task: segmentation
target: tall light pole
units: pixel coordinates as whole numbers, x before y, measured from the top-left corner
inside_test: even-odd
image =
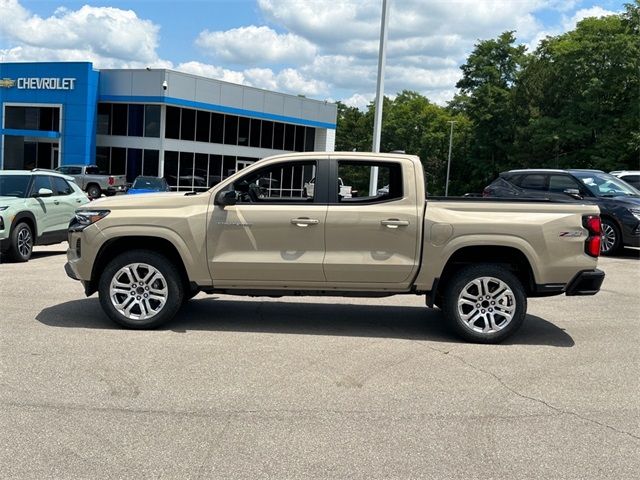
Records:
[[[374,123],[372,151],[377,153],[380,149],[381,128],[384,92],[384,72],[386,57],[387,29],[389,13],[389,4],[388,0],[382,0],[382,8],[381,27],[379,51],[377,78],[377,84]],[[378,167],[372,167],[370,175],[369,195],[376,195],[377,191],[378,175]]]
[[[448,195],[449,182],[450,170],[452,151],[452,144],[453,132],[454,124],[458,122],[455,121],[448,121],[447,123],[451,123],[450,137],[448,157],[447,168],[446,180],[445,191],[445,197],[449,196]]]

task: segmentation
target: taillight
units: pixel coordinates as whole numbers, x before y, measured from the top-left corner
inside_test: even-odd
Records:
[[[108,179],[108,184],[110,185],[114,185],[115,181],[114,177],[110,176]]]
[[[588,236],[585,242],[585,253],[593,257],[597,257],[600,255],[601,243],[601,221],[599,216],[583,216],[583,225],[588,231]]]

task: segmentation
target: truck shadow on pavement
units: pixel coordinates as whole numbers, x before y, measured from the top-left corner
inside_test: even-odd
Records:
[[[460,343],[464,342],[449,331],[439,310],[431,310],[424,307],[409,306],[363,305],[274,301],[242,301],[203,297],[194,299],[184,306],[172,321],[162,326],[157,330],[181,333],[195,330],[208,331],[280,334],[317,335],[389,338]],[[89,298],[64,303],[43,309],[35,318],[43,324],[52,327],[102,329],[119,329],[103,312],[97,298]],[[569,334],[554,324],[536,316],[528,315],[521,330],[501,345],[542,345],[560,347],[572,347],[575,343]],[[122,329],[124,333],[133,334],[137,332]]]

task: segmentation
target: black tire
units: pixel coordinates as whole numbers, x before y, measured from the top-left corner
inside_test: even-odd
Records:
[[[102,193],[101,189],[98,185],[94,184],[90,184],[87,188],[87,192],[88,196],[92,199],[96,199],[101,197]]]
[[[182,305],[184,296],[184,284],[179,271],[175,264],[161,254],[148,250],[133,250],[119,255],[109,262],[100,276],[98,290],[100,302],[105,313],[115,322],[125,327],[133,329],[149,329],[154,328],[172,319]],[[113,301],[110,295],[111,282],[121,269],[132,264],[144,264],[157,270],[164,278],[160,284],[167,290],[164,305],[158,308],[157,313],[147,318],[137,319],[128,317],[117,309],[114,302],[122,300],[124,306],[128,295],[124,293],[114,293],[115,300]],[[133,284],[134,279],[130,284],[137,288],[131,288],[137,301],[132,299],[132,303],[138,302],[138,306],[134,306],[130,311],[131,314],[141,316],[140,300],[145,301],[140,297],[145,294],[144,290],[137,292],[140,288],[150,290],[144,282]],[[147,305],[154,300],[150,298],[147,300]],[[154,285],[148,285],[152,290]],[[121,274],[118,278],[122,278]]]
[[[14,226],[11,232],[9,246],[7,253],[10,259],[15,262],[27,262],[31,257],[34,244],[34,237],[32,229],[26,222],[20,222]]]
[[[465,267],[454,274],[448,282],[444,289],[442,303],[442,307],[445,318],[455,333],[465,340],[476,343],[499,343],[516,332],[521,326],[525,318],[527,306],[527,298],[523,287],[519,279],[510,271],[502,266],[494,264],[479,264]],[[483,277],[494,279],[483,286],[481,292],[470,283]],[[459,306],[459,300],[463,302],[472,297],[477,304]],[[471,325],[464,321],[463,315],[471,315],[470,320]],[[488,318],[493,318],[495,328],[488,322]],[[512,315],[510,321],[503,312]],[[489,327],[487,332],[477,331],[487,327]],[[466,297],[462,299],[461,294],[466,291]],[[505,285],[510,290],[511,294],[505,289]],[[503,297],[500,292],[507,292]],[[489,291],[484,291],[486,286]]]
[[[602,233],[601,246],[601,255],[607,256],[616,254],[622,248],[621,234],[620,230],[614,221],[604,217],[601,222]]]

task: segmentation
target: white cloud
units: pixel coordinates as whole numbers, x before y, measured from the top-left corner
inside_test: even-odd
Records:
[[[343,99],[342,102],[348,106],[355,107],[361,110],[366,110],[368,106],[371,102],[375,100],[375,94],[364,94],[355,93],[351,97]]]
[[[211,32],[207,30],[200,33],[196,40],[196,44],[208,55],[233,63],[248,65],[259,63],[268,63],[301,62],[310,61],[316,54],[316,47],[308,41],[294,34],[279,34],[269,27],[252,25],[224,31]]]
[[[53,15],[45,19],[33,14],[20,5],[17,0],[0,0],[0,10],[2,17],[0,24],[0,34],[11,42],[18,45],[2,52],[8,59],[25,55],[26,59],[32,60],[36,52],[40,55],[39,60],[77,60],[81,58],[94,61],[99,68],[117,63],[121,65],[156,65],[160,60],[156,52],[159,27],[148,20],[138,18],[134,11],[108,7],[92,7],[86,5],[77,10],[57,9]]]

